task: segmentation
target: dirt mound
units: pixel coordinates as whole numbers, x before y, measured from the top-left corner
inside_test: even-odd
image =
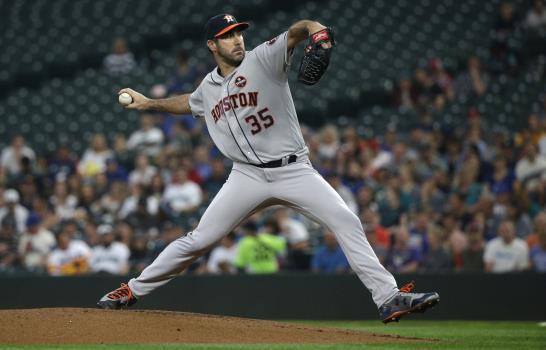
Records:
[[[186,313],[158,311],[116,311],[92,309],[62,308],[44,309],[0,310],[0,344],[89,344],[112,343],[367,343],[413,341],[418,339],[406,338],[355,331],[313,327],[270,321]]]

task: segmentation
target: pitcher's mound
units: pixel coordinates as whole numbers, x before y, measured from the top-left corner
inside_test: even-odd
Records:
[[[63,344],[138,343],[369,343],[411,341],[415,339],[356,331],[313,327],[269,321],[188,313],[157,311],[125,311],[67,308],[0,310],[0,344]]]

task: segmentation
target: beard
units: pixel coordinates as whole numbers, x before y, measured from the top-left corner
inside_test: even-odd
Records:
[[[242,54],[243,53],[241,57],[237,57],[233,54],[226,51],[220,47],[219,46],[217,53],[228,65],[237,67],[241,64],[244,58],[246,53],[245,52],[243,48]]]

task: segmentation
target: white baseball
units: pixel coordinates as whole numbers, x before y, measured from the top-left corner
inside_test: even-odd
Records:
[[[133,100],[131,96],[131,95],[125,92],[123,93],[121,93],[118,97],[119,103],[125,106],[130,104],[134,101]]]

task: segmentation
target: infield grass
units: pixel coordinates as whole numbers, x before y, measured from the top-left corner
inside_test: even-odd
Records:
[[[249,345],[236,345],[221,344],[201,345],[161,344],[139,345],[135,344],[119,345],[43,345],[9,346],[0,344],[0,349],[49,350],[57,349],[96,350],[128,350],[132,349],[143,350],[154,350],[158,349],[171,350],[218,350],[222,349],[233,350],[316,350],[398,349],[402,350],[419,349],[493,349],[542,350],[546,349],[546,327],[542,327],[536,322],[480,322],[458,321],[422,321],[404,320],[400,323],[384,325],[376,321],[337,321],[327,322],[305,321],[297,322],[311,325],[344,328],[371,332],[432,339],[436,340],[431,342],[399,344],[331,344],[327,345],[307,344],[303,345],[297,344],[269,345],[265,344]]]

